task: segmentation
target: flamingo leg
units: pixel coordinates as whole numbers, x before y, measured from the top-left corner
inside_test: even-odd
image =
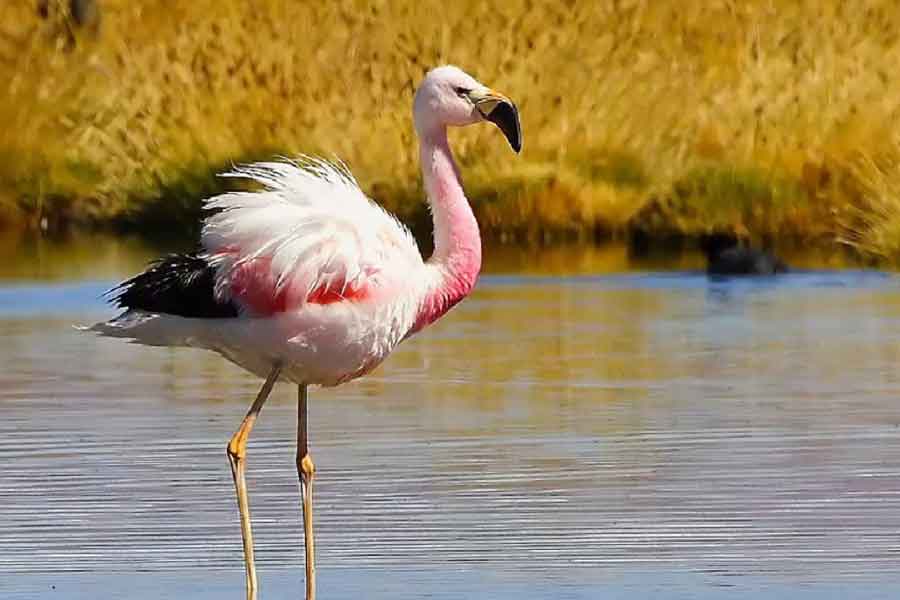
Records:
[[[244,554],[247,577],[247,600],[257,600],[257,578],[255,568],[253,543],[245,475],[246,463],[246,444],[253,426],[262,407],[269,395],[281,371],[281,365],[276,364],[265,381],[256,398],[237,431],[231,439],[227,447],[227,455],[229,460],[236,489],[239,509]]]
[[[302,384],[298,386],[298,439],[296,459],[301,493],[305,549],[306,587],[306,600],[315,600],[315,549],[313,523],[313,483],[315,467],[308,450],[307,419],[307,408],[308,390],[307,385]]]

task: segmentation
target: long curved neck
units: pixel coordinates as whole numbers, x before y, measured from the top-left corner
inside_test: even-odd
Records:
[[[434,321],[467,295],[474,286],[480,271],[482,253],[480,236],[476,220],[464,193],[457,168],[448,144],[446,128],[440,127],[427,132],[420,132],[420,158],[425,188],[433,217],[434,233],[434,252],[428,263],[436,272],[436,285],[428,292],[417,320],[416,329]]]

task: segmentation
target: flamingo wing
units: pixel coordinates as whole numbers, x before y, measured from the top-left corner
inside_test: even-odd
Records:
[[[235,302],[247,315],[260,316],[297,309],[308,303],[323,304],[364,299],[380,288],[398,283],[416,267],[423,264],[416,244],[408,229],[365,195],[345,165],[316,158],[304,157],[296,161],[257,163],[236,168],[224,176],[250,179],[262,187],[259,191],[225,193],[207,200],[204,207],[213,212],[204,222],[201,239],[206,258],[215,268],[215,295],[218,300]]]

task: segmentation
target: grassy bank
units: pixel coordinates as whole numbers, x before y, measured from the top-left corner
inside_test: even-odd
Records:
[[[878,260],[900,258],[900,170],[896,159],[900,118],[900,13],[889,0],[772,2],[745,0],[625,0],[567,5],[547,0],[505,2],[332,2],[197,0],[191,2],[100,0],[100,26],[76,27],[53,1],[44,20],[28,1],[0,6],[0,81],[8,81],[0,102],[0,218],[17,227],[59,222],[122,223],[148,228],[188,228],[200,197],[218,186],[211,173],[235,160],[302,152],[334,154],[346,160],[371,195],[411,223],[426,227],[410,113],[411,91],[428,66],[452,61],[518,100],[522,115],[526,150],[515,158],[497,132],[485,126],[454,133],[453,143],[482,226],[494,237],[537,240],[549,237],[597,237],[639,231],[654,237],[693,235],[715,228],[736,230],[761,238],[846,241]]]

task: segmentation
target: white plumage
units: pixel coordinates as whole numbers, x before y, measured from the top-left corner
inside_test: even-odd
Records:
[[[380,290],[396,289],[408,276],[423,267],[423,262],[413,238],[406,227],[363,194],[356,181],[344,165],[309,157],[303,157],[295,162],[267,162],[236,168],[224,176],[250,179],[265,187],[262,191],[228,193],[208,199],[204,207],[217,212],[205,220],[201,241],[210,261],[217,269],[216,294],[222,300],[234,299],[250,315],[269,313],[273,302],[283,303],[286,310],[299,308],[311,298],[332,295],[336,298],[368,295]]]
[[[378,365],[411,329],[427,289],[437,281],[434,267],[424,263],[409,230],[365,195],[345,166],[305,156],[296,161],[258,163],[235,168],[225,176],[247,178],[262,186],[259,191],[233,192],[210,198],[204,207],[215,212],[204,223],[201,240],[207,261],[216,268],[215,293],[219,301],[234,301],[241,309],[240,317],[224,319],[194,318],[132,309],[112,321],[95,325],[92,329],[107,335],[130,338],[146,345],[195,347],[213,350],[260,377],[265,377],[276,362],[284,365],[281,378],[295,382],[334,385],[362,374]]]
[[[204,207],[215,212],[203,224],[201,242],[208,262],[216,267],[215,294],[220,301],[234,301],[242,310],[239,318],[207,319],[132,310],[109,322],[96,324],[93,329],[107,335],[130,338],[148,345],[188,346],[213,350],[260,377],[265,377],[275,362],[283,364],[282,378],[298,383],[334,385],[364,373],[378,365],[412,328],[425,290],[436,281],[434,268],[424,263],[409,230],[365,195],[344,165],[304,156],[296,161],[258,163],[236,168],[224,175],[249,179],[262,186],[261,190],[225,193],[207,200]]]

